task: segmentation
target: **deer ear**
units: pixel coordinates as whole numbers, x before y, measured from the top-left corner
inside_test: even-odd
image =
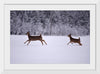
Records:
[[[26,33],[31,33],[29,31]]]

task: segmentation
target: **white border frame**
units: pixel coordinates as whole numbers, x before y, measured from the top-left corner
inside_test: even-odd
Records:
[[[76,71],[71,70],[71,71],[66,71],[66,73],[70,73],[70,74],[78,73],[79,74],[79,73],[92,73],[92,74],[97,74],[97,73],[100,73],[99,69],[100,69],[100,58],[98,58],[100,56],[100,54],[99,54],[99,50],[96,50],[97,55],[96,55],[96,70],[93,71],[87,71],[85,70],[85,71],[81,71],[81,72],[78,70]],[[2,58],[1,58],[2,61],[1,60],[2,64],[0,64],[1,68],[0,70],[1,72],[5,72],[6,74],[7,72],[10,74],[9,72],[11,72],[12,73],[13,70],[10,71],[8,72],[8,71],[6,71],[4,70],[4,64],[3,63],[4,61],[3,59],[4,59],[3,55],[4,53],[2,53]],[[3,44],[5,42],[3,41],[3,21],[4,19],[3,19],[4,17],[3,17],[3,12],[1,12],[2,15],[1,16],[2,17],[2,21],[1,21],[2,26],[1,26],[1,34],[2,34],[1,41],[2,41],[1,45],[5,45]],[[94,1],[90,3],[90,2],[88,2],[88,1],[90,1],[90,0],[88,0],[84,2],[88,2],[89,4],[96,4],[97,7],[97,10],[96,11],[97,11],[97,14],[99,11],[98,9],[99,8],[99,2],[97,2],[96,1],[95,2]],[[77,4],[77,3],[75,3],[75,0],[74,3],[69,2],[69,3],[66,4]],[[1,5],[3,7],[3,5],[5,4],[2,0]],[[16,1],[14,0],[16,2],[17,1],[17,3],[20,3],[20,0],[16,0]],[[27,1],[24,1],[23,2],[21,1],[22,4],[25,4],[25,2],[27,2],[28,0]],[[99,24],[98,20],[100,20],[98,19],[99,17],[97,17],[97,22],[96,23]],[[16,4],[13,1],[10,1],[12,4]],[[1,49],[2,49],[1,52],[3,52],[3,46],[2,47]],[[82,2],[79,3],[78,1],[78,4],[81,4],[82,3],[83,4]],[[11,4],[9,3],[9,0],[8,0],[8,4]],[[99,29],[99,27],[96,27],[97,29]],[[4,8],[1,8],[2,11]],[[28,4],[32,4],[28,2]],[[25,71],[22,72],[27,73]],[[36,73],[40,73],[41,71]],[[47,72],[44,72],[44,73],[47,73]],[[100,44],[98,44],[96,46]],[[98,49],[99,49],[99,46]],[[34,73],[34,72],[31,72]],[[7,3],[7,1],[6,2]],[[41,3],[41,1],[40,2]],[[98,15],[100,15],[98,14]],[[99,59],[97,60],[97,59]],[[16,71],[15,72],[16,73]],[[19,72],[19,73],[21,73]],[[68,1],[68,0],[67,0]],[[72,1],[72,0],[71,0]],[[34,1],[33,1],[34,2]],[[51,2],[52,3],[52,2]],[[58,2],[57,3],[58,3]],[[34,3],[35,4],[35,3]],[[62,3],[61,3],[62,4]],[[63,3],[64,4],[64,3]],[[86,4],[86,3],[85,3]],[[98,25],[97,25],[98,26]],[[99,33],[98,33],[99,34]],[[99,36],[99,35],[98,35]],[[97,38],[97,37],[96,37]],[[98,42],[99,43],[99,42]],[[98,52],[97,52],[98,51]],[[19,71],[19,70],[18,70]],[[52,72],[52,71],[51,71]],[[57,71],[56,71],[57,72]],[[58,73],[59,73],[59,72]]]
[[[20,4],[16,5],[11,5],[13,4],[9,5],[7,4],[3,6],[5,7],[4,10],[4,14],[5,18],[4,16],[5,32],[4,34],[5,38],[5,47],[4,54],[5,52],[4,57],[5,57],[4,62],[5,62],[4,65],[5,70],[17,70],[15,69],[20,70],[18,69],[25,70],[95,70],[95,5],[93,4],[89,5],[89,4],[76,5],[72,4],[69,5],[65,4],[41,4],[43,5],[39,4],[31,5],[26,4],[28,5],[24,4],[26,5],[21,4],[20,6]],[[67,10],[65,11],[69,10],[67,11],[72,10],[89,10],[90,12],[90,64],[10,64],[10,43],[9,45],[10,41],[10,11],[12,10]]]

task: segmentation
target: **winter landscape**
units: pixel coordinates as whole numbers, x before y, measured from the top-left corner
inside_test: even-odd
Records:
[[[90,12],[88,11],[50,11],[16,11],[12,10],[14,11],[10,11],[10,35],[10,63],[13,64],[90,64]],[[25,34],[30,31],[30,35],[33,36],[38,36],[41,34],[43,39],[44,39],[47,44],[42,45],[41,41],[31,41],[29,45],[23,43],[27,40],[28,40],[28,36]],[[74,39],[78,39],[80,36],[80,41],[82,45],[81,47],[78,43],[69,43],[70,42],[70,38],[68,36],[70,33]],[[70,44],[68,46],[67,42],[68,43]]]

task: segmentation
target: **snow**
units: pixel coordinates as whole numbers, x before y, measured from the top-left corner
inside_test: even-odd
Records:
[[[80,37],[82,45],[83,46],[80,46],[76,43],[71,44],[71,42],[68,46],[67,43],[69,42],[69,38],[66,36],[43,36],[43,39],[47,42],[47,46],[44,42],[44,45],[42,45],[40,41],[34,41],[30,42],[30,44],[28,45],[23,43],[28,39],[26,35],[11,35],[10,38],[10,63],[13,64],[89,64],[90,62],[90,36],[82,36]]]

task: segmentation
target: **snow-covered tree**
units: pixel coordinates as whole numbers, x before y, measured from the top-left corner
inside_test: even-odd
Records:
[[[57,11],[51,10],[53,11],[49,10],[40,10],[40,11],[38,10],[34,11],[30,10],[26,11],[22,11],[22,10],[19,11],[15,10],[17,11],[12,10],[11,12],[10,10],[10,21],[11,29],[10,27],[11,31],[10,29],[11,32],[9,33],[16,35],[22,35],[29,31],[32,35],[37,35],[41,34],[46,35],[68,35],[70,33],[74,35],[89,35],[90,33],[90,11],[83,11],[83,10],[78,11],[72,10],[74,11],[62,11],[62,10]]]

